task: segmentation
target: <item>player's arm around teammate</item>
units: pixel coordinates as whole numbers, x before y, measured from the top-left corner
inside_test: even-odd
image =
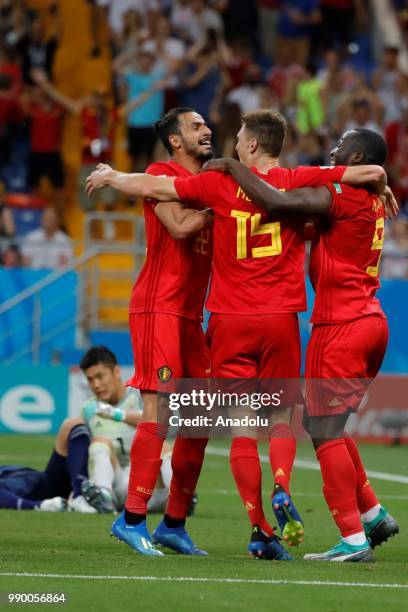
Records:
[[[250,199],[269,212],[289,212],[311,214],[325,214],[329,212],[332,200],[332,196],[326,187],[316,188],[305,188],[284,192],[278,190],[255,175],[245,166],[235,159],[222,159],[208,161],[204,170],[229,172],[240,185]],[[373,165],[364,165],[362,166],[351,166],[346,169],[342,182],[356,187],[369,184],[374,191],[384,195],[388,217],[395,216],[398,211],[398,205],[391,191],[386,185],[386,172],[381,166]]]

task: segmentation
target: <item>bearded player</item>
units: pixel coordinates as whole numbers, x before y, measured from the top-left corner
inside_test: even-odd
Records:
[[[161,456],[165,433],[158,423],[158,387],[165,379],[186,377],[203,378],[208,376],[209,360],[201,324],[204,301],[209,279],[212,247],[210,230],[207,226],[211,215],[196,201],[193,209],[176,202],[157,203],[153,201],[144,201],[147,248],[146,262],[133,288],[129,309],[129,323],[134,356],[135,374],[128,384],[140,389],[143,402],[143,412],[130,452],[129,489],[124,511],[113,524],[111,533],[141,554],[163,556],[152,543],[146,524],[147,505],[152,495],[161,467]],[[172,457],[173,474],[165,516],[155,532],[155,541],[180,553],[199,555],[207,554],[192,543],[184,525],[202,465],[207,439],[178,438],[174,445]],[[200,171],[203,163],[212,156],[211,132],[201,116],[189,108],[178,108],[170,110],[157,125],[157,132],[172,157],[171,161],[154,163],[146,171],[151,175],[160,175],[188,177]]]
[[[108,184],[130,194],[164,198],[197,199],[212,207],[215,213],[215,244],[211,288],[206,308],[212,312],[209,329],[213,376],[221,378],[298,378],[300,367],[300,346],[297,313],[306,308],[303,270],[304,258],[303,223],[278,220],[264,224],[265,214],[254,206],[231,178],[208,173],[183,180],[153,178],[146,175],[124,175],[104,166],[90,176],[89,183],[90,190]],[[281,115],[267,111],[258,111],[244,116],[237,148],[239,155],[248,165],[256,166],[258,173],[284,190],[305,185],[321,185],[336,177],[352,181],[366,181],[385,175],[382,169],[375,168],[345,169],[300,168],[293,170],[278,168],[278,159],[284,140],[286,123]],[[261,473],[256,438],[238,436],[234,438],[231,449],[231,467],[253,529],[249,550],[256,557],[290,559],[278,542],[264,515],[261,498]],[[289,427],[290,411],[285,411],[277,420],[270,443],[270,456],[276,484],[273,506],[284,536],[292,537],[292,544],[299,543],[304,529],[289,494],[289,480],[297,446]]]
[[[270,213],[297,213],[321,216],[321,230],[317,239],[313,242],[310,260],[310,276],[316,293],[312,318],[313,328],[306,359],[307,423],[321,468],[324,498],[341,534],[341,542],[325,553],[304,555],[309,560],[344,562],[373,561],[372,549],[400,531],[398,524],[381,505],[368,479],[356,443],[343,431],[350,413],[357,410],[369,382],[378,374],[385,353],[388,339],[387,319],[375,294],[379,286],[379,266],[384,237],[385,211],[383,201],[370,189],[359,189],[337,184],[314,190],[303,189],[283,194],[261,181],[235,160],[219,160],[209,166],[230,171],[249,197]],[[332,163],[354,166],[371,163],[383,165],[387,152],[385,142],[377,133],[364,129],[355,129],[345,133],[331,154]],[[391,214],[395,214],[399,208],[388,190]]]

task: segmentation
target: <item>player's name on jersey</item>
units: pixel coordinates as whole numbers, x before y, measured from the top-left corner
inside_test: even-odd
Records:
[[[220,415],[215,418],[214,417],[199,415],[189,418],[181,416],[177,414],[170,415],[169,423],[171,427],[198,428],[218,428],[241,427],[269,427],[269,419],[258,415],[251,416],[247,415],[239,417],[232,417]]]

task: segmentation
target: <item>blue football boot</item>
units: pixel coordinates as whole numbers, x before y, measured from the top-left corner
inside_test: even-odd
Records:
[[[265,535],[259,527],[255,525],[253,528],[250,541],[248,545],[248,552],[250,556],[256,559],[289,561],[293,560],[292,556],[286,551],[280,543],[280,538],[273,534],[270,536]]]
[[[192,541],[184,526],[174,527],[167,527],[163,519],[154,531],[152,535],[153,544],[159,544],[181,554],[203,556],[209,555],[206,551],[199,549],[197,545]]]
[[[296,546],[302,542],[304,538],[304,529],[303,522],[291,498],[279,484],[275,484],[272,499],[272,508],[279,525],[282,537],[289,546]]]
[[[111,535],[119,540],[124,542],[139,553],[144,555],[153,556],[165,556],[162,552],[156,549],[152,543],[152,541],[146,525],[146,520],[136,525],[131,525],[126,523],[124,517],[124,513],[123,511],[112,524]]]

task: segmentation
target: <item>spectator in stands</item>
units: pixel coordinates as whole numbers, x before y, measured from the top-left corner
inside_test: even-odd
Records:
[[[381,126],[374,119],[372,106],[369,100],[365,98],[360,99],[356,99],[352,102],[351,115],[345,126],[345,130],[351,130],[357,128],[363,128],[375,131],[382,134]]]
[[[0,44],[0,76],[9,76],[11,80],[10,87],[11,92],[16,95],[20,92],[22,84],[22,76],[21,69],[14,53],[7,47]]]
[[[142,24],[144,28],[150,29],[152,24],[160,15],[160,4],[158,0],[102,0],[103,3],[109,5],[109,24],[114,38],[120,35],[123,24],[123,16],[127,11],[134,10],[140,14],[142,20]]]
[[[22,252],[24,265],[34,269],[55,269],[67,265],[73,257],[73,248],[70,238],[63,232],[59,228],[59,222],[57,212],[52,208],[46,208],[43,213],[42,217],[41,228],[31,231],[25,237],[22,244]]]
[[[0,73],[0,182],[3,177],[3,169],[10,159],[13,137],[15,137],[17,125],[22,122],[23,116],[22,111],[16,95],[12,88],[12,80],[10,75]]]
[[[166,71],[175,75],[181,68],[187,51],[185,43],[180,39],[173,35],[170,22],[167,18],[162,16],[156,22],[153,29],[153,37],[146,43],[145,48],[150,48],[155,52],[158,59],[165,67]]]
[[[128,150],[132,163],[132,170],[137,171],[143,171],[152,158],[156,143],[156,136],[154,128],[155,122],[159,120],[164,111],[164,90],[166,86],[166,73],[162,66],[157,66],[154,52],[147,46],[142,48],[132,62],[123,65],[116,63],[115,68],[123,78],[124,92],[122,96],[126,102],[123,113],[127,116],[128,136]]]
[[[407,207],[408,201],[408,100],[402,100],[403,110],[401,120],[392,122],[386,127],[385,136],[388,148],[387,169],[390,184],[397,198],[401,205]]]
[[[290,122],[288,122],[287,127],[287,131],[285,139],[284,147],[282,153],[279,158],[281,166],[289,168],[294,168],[300,165],[299,159],[299,155],[298,134],[294,125]]]
[[[31,73],[34,80],[47,96],[62,108],[80,117],[82,145],[81,150],[81,164],[79,174],[78,195],[79,201],[83,210],[94,210],[98,197],[88,197],[85,192],[85,180],[91,170],[99,163],[111,163],[113,144],[116,126],[118,121],[118,112],[112,104],[107,91],[102,88],[94,91],[92,95],[77,101],[68,98],[49,81],[44,71],[36,70]],[[112,189],[107,189],[105,193],[100,194],[99,199],[108,209],[112,208],[116,201],[116,192]]]
[[[260,35],[263,52],[273,61],[275,61],[276,53],[276,44],[277,24],[279,17],[279,11],[282,1],[283,0],[259,0],[258,4],[259,8],[259,17]]]
[[[316,77],[322,82],[322,85],[326,85],[332,74],[339,72],[340,68],[340,58],[339,54],[335,49],[329,48],[324,55],[324,60],[322,64],[317,71]]]
[[[0,202],[0,264],[4,267],[18,267],[21,263],[21,255],[17,245],[10,240],[15,236],[16,230],[12,210]]]
[[[230,103],[234,103],[239,106],[242,114],[261,108],[270,108],[273,104],[272,99],[267,100],[268,93],[272,91],[264,85],[262,81],[261,69],[257,64],[251,63],[246,67],[243,84],[227,93],[226,101]]]
[[[396,47],[388,46],[384,48],[382,61],[380,66],[376,71],[373,77],[373,87],[377,90],[379,98],[383,106],[384,112],[384,121],[385,125],[400,119],[401,114],[400,99],[398,89],[398,82],[402,76],[398,66],[399,49]]]
[[[122,27],[119,33],[114,33],[113,40],[117,57],[125,53],[133,55],[138,52],[143,44],[149,37],[150,33],[148,29],[142,27],[142,17],[138,11],[134,9],[130,9],[122,15]]]
[[[321,95],[324,108],[326,125],[330,127],[330,135],[333,140],[337,140],[341,133],[342,128],[342,124],[340,120],[340,114],[339,109],[344,105],[347,95],[343,89],[343,84],[342,71],[338,69],[337,70],[329,72],[324,86],[321,91]]]
[[[259,28],[259,21],[257,4],[257,0],[220,0],[217,5],[218,9],[222,14],[224,24],[225,36],[228,42],[238,38],[243,39],[249,44],[254,55],[259,55],[260,51]]]
[[[29,28],[32,14],[32,11],[28,10],[25,4],[24,0],[1,0],[0,5],[0,37],[6,46],[11,50],[27,32]]]
[[[246,68],[253,62],[253,54],[250,46],[245,38],[235,38],[228,44],[229,52],[229,57],[226,58],[227,72],[228,70],[229,90],[238,87],[243,84],[245,75]]]
[[[408,278],[408,219],[404,216],[389,223],[387,235],[383,249],[383,255],[382,272],[384,277],[391,278]]]
[[[214,30],[208,30],[206,38],[194,48],[190,54],[190,60],[186,66],[180,89],[180,102],[182,106],[194,108],[197,112],[203,116],[206,121],[210,120],[213,104],[215,104],[223,90],[225,73],[220,47],[221,43],[219,34]]]
[[[213,30],[219,34],[223,33],[223,24],[219,13],[208,6],[205,0],[192,0],[184,1],[175,1],[171,16],[171,23],[177,34],[186,41],[192,43],[200,42],[203,37],[208,30]]]
[[[26,83],[31,84],[31,71],[35,68],[41,69],[45,71],[50,79],[52,75],[54,61],[59,42],[62,27],[59,10],[58,2],[54,1],[49,4],[48,10],[53,22],[53,26],[51,36],[47,38],[45,32],[41,17],[37,15],[33,20],[30,26],[29,32],[19,41],[18,47],[22,57],[23,78]]]
[[[11,238],[15,236],[16,229],[12,212],[10,208],[6,206],[0,201],[0,238],[4,237],[7,238]]]
[[[363,24],[366,22],[368,11],[366,6],[363,0],[320,0],[320,4],[321,22],[318,34],[324,48],[332,47],[344,52],[351,41],[354,28],[356,23]]]
[[[64,206],[64,169],[61,151],[62,139],[62,122],[64,111],[41,86],[35,85],[26,90],[25,95],[22,99],[23,110],[30,120],[30,149],[28,173],[28,187],[35,195],[39,190],[40,182],[42,178],[47,178],[54,189],[53,199],[60,215],[62,215]]]
[[[300,2],[297,0],[283,0],[278,22],[277,59],[277,63],[282,66],[286,66],[295,63],[305,67],[308,62],[309,58],[311,37],[313,32],[313,27],[320,22],[321,16],[319,9],[319,0],[303,0]]]
[[[322,84],[316,77],[316,70],[314,66],[310,65],[303,72],[301,79],[298,84],[296,89],[297,109],[296,123],[298,129],[301,134],[306,135],[321,128],[325,118],[324,109],[321,92],[322,88]]]

